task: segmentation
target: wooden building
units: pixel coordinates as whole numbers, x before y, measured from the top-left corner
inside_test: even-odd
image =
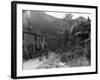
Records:
[[[38,57],[41,53],[42,50],[42,52],[45,51],[48,47],[48,50],[55,51],[55,50],[57,47],[59,43],[57,42],[60,41],[56,38],[52,36],[40,33],[37,32],[36,34],[36,32],[34,33],[26,29],[23,29],[23,55],[24,59],[29,59]]]

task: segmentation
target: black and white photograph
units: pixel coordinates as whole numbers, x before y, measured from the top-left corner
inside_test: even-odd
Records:
[[[59,12],[52,12],[40,11],[28,10],[24,10],[22,11],[23,29],[23,70],[30,69],[41,69],[56,68],[67,67],[65,68],[72,67],[76,67],[91,66],[91,27],[91,21],[90,14],[86,13],[71,13],[65,12],[67,13]]]
[[[12,67],[13,67],[12,71],[12,75],[14,78],[35,77],[41,77],[52,76],[57,75],[55,76],[65,75],[84,74],[88,74],[97,73],[97,23],[97,7],[95,6],[77,5],[57,4],[41,3],[27,2],[13,2],[12,5],[13,6],[12,11],[13,16],[12,21],[13,35],[12,33],[13,38],[13,42],[12,59]]]

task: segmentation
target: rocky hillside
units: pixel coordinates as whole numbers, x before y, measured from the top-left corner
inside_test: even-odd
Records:
[[[27,17],[29,16],[24,13],[23,15],[25,16],[23,16],[24,20],[23,18],[24,27],[26,28],[30,28],[32,32],[49,33],[47,34],[55,35],[59,33],[59,32],[63,32],[67,27],[68,29],[68,24],[62,20],[49,15],[43,12],[35,11],[31,11],[30,13],[30,17]]]

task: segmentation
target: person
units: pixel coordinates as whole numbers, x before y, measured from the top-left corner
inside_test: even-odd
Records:
[[[46,41],[44,45],[46,55],[45,53],[45,56],[47,60],[48,58],[48,45]]]

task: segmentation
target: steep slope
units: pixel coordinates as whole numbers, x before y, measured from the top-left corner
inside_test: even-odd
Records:
[[[55,35],[59,32],[61,32],[65,30],[66,29],[66,25],[68,25],[63,21],[59,19],[52,16],[45,14],[47,13],[35,11],[31,11],[31,15],[30,19],[33,31],[38,31],[43,33],[47,33],[50,34]]]

